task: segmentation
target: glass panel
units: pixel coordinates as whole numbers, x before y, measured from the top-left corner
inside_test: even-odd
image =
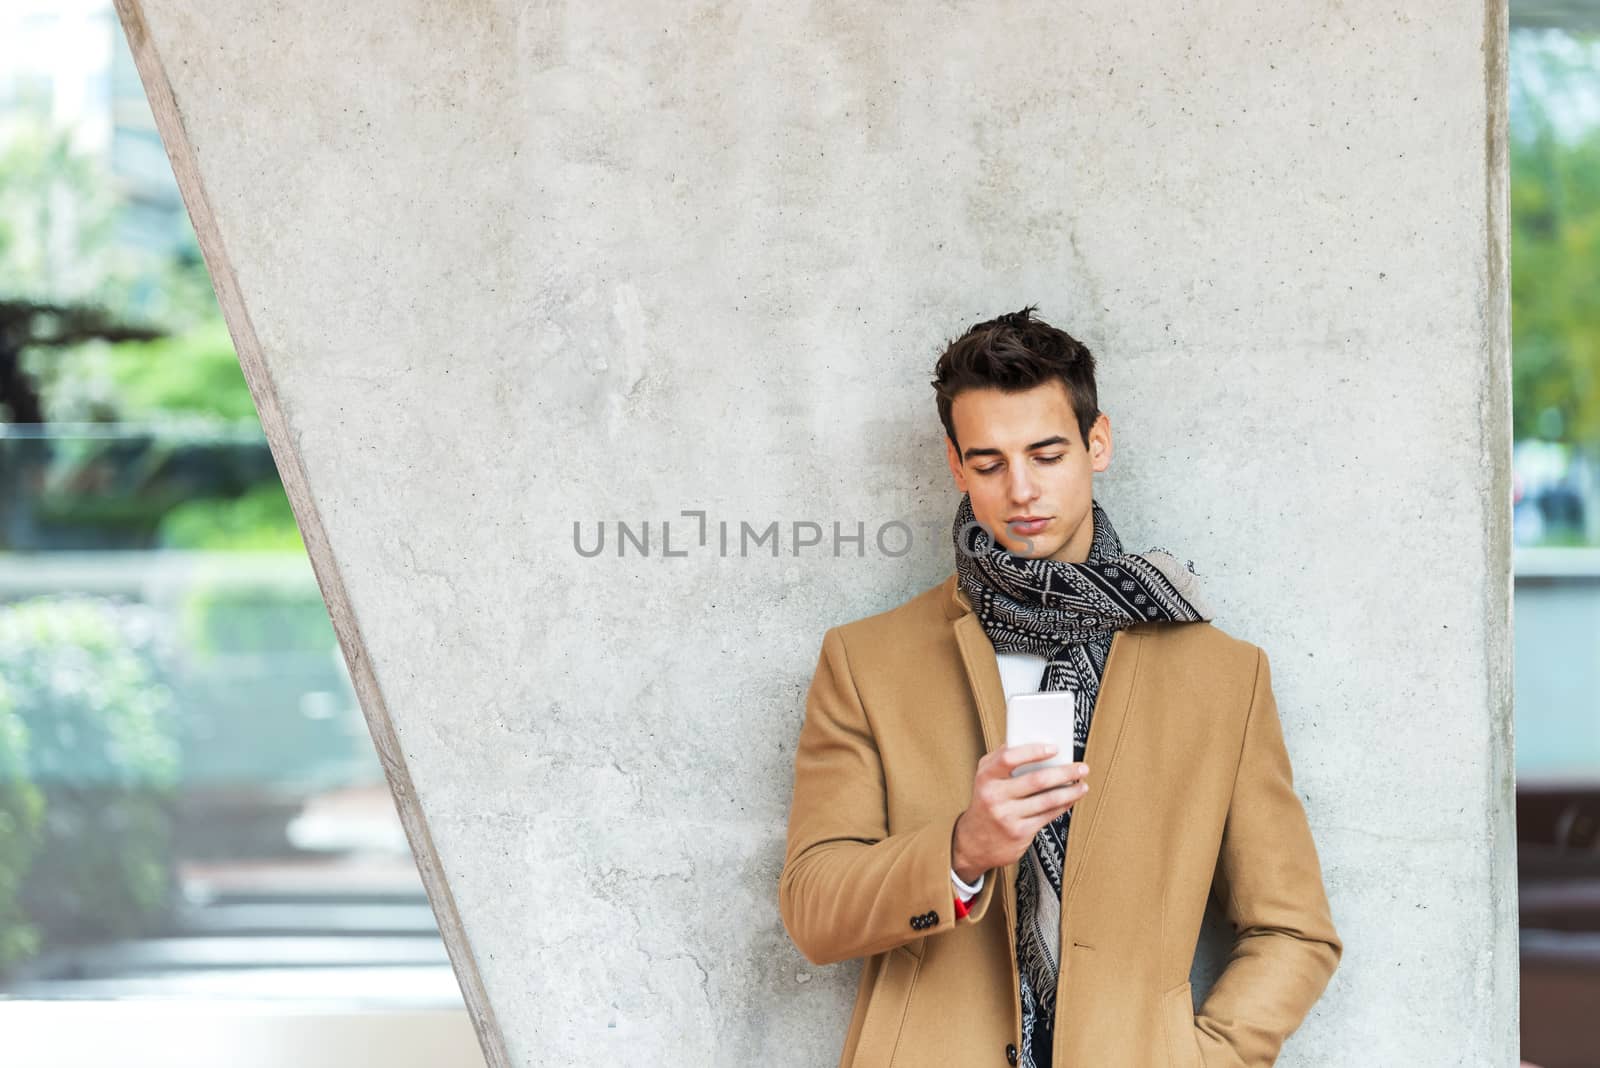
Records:
[[[0,1062],[40,1063],[72,1039],[83,1063],[121,1063],[167,1006],[220,1065],[248,1041],[254,1062],[276,1044],[285,1064],[312,1065],[313,1051],[359,1045],[385,1065],[482,1063],[473,1033],[326,612],[113,9],[99,0],[24,0],[0,6],[0,598]],[[129,1016],[114,1004],[132,998],[149,1007]],[[70,1018],[45,1003],[70,999]]]

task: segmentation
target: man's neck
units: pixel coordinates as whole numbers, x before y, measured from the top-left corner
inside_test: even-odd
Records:
[[[1094,529],[1093,511],[1092,507],[1088,516],[1077,532],[1062,545],[1055,553],[1051,554],[1050,559],[1072,563],[1082,563],[1086,562],[1093,543]]]

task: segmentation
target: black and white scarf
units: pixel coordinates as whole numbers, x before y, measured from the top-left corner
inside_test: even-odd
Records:
[[[1024,557],[1009,552],[974,517],[969,496],[963,494],[954,524],[958,580],[997,653],[1022,652],[1043,656],[1047,661],[1039,690],[1074,692],[1074,761],[1083,762],[1095,703],[1115,630],[1143,622],[1190,622],[1212,618],[1200,596],[1198,576],[1163,549],[1152,549],[1142,554],[1127,554],[1099,502],[1091,501],[1093,533],[1087,560],[1082,563]],[[1017,876],[1017,950],[1021,987],[1023,1042],[1019,1064],[1025,1068],[1050,1066],[1057,980],[1063,866],[1072,808],[1039,830],[1019,865]]]

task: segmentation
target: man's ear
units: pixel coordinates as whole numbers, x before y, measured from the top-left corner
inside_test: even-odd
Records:
[[[1091,426],[1087,443],[1092,469],[1097,472],[1105,471],[1109,466],[1114,450],[1112,432],[1109,417],[1102,411]]]

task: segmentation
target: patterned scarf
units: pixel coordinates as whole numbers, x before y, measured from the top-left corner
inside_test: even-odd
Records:
[[[1210,619],[1191,562],[1186,570],[1169,552],[1154,548],[1142,554],[1126,554],[1108,517],[1097,501],[1091,501],[1093,533],[1088,559],[1083,563],[1023,557],[1007,551],[974,517],[969,496],[963,495],[954,523],[958,581],[998,653],[1020,652],[1040,655],[1047,660],[1039,690],[1074,692],[1074,761],[1083,762],[1094,708],[1115,630],[1145,621],[1188,622]],[[1072,808],[1038,831],[1017,872],[1017,949],[1022,1001],[1023,1043],[1019,1064],[1026,1068],[1049,1068],[1055,1014],[1063,866]]]

